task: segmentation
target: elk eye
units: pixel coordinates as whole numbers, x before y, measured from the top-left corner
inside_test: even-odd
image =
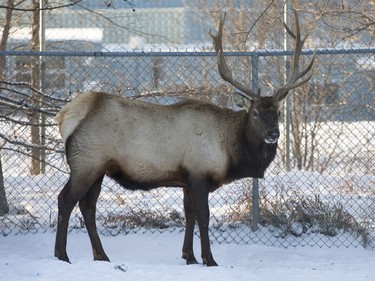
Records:
[[[259,115],[257,110],[256,110],[253,111],[253,115],[256,119]]]

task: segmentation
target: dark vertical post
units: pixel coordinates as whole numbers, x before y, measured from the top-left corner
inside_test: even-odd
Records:
[[[253,178],[252,197],[252,223],[251,227],[253,231],[256,231],[258,228],[260,209],[259,208],[259,179],[257,178]],[[258,87],[258,59],[259,59],[257,55],[253,55],[251,59],[252,71],[252,77],[251,81],[252,85],[252,90],[257,93]]]
[[[4,183],[3,175],[2,171],[2,167],[1,156],[0,157],[0,216],[2,216],[8,213],[9,211],[9,207],[7,202],[5,190]],[[0,152],[1,154],[1,149]]]
[[[287,95],[285,103],[285,137],[286,135],[285,142],[285,152],[286,172],[289,172],[291,169],[291,154],[290,156],[291,148],[290,149],[291,141],[291,113],[290,109],[291,105],[291,100],[290,95]],[[288,13],[290,10],[290,1],[285,0],[284,5],[284,22],[289,26],[289,20]],[[289,80],[290,70],[290,65],[289,60],[287,55],[284,56],[285,64],[285,76],[284,74],[285,83]],[[284,29],[284,51],[287,51],[289,47],[289,37],[285,28]]]
[[[39,51],[44,53],[45,49],[45,17],[44,12],[45,4],[45,0],[40,0],[39,5],[39,43]],[[39,57],[40,63],[39,61],[40,73],[40,90],[43,94],[46,88],[45,73],[45,62],[43,55]],[[41,123],[40,142],[42,147],[44,147],[46,140],[46,127],[45,129],[46,121],[46,117],[42,112],[41,117]],[[46,164],[46,153],[45,149],[41,149],[40,155],[41,165],[41,173],[45,174]],[[41,104],[42,102],[45,97],[41,97]]]

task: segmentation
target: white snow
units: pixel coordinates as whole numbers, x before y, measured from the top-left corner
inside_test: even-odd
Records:
[[[172,280],[216,280],[236,281],[243,280],[256,280],[269,281],[273,280],[334,281],[351,281],[374,280],[375,274],[375,258],[374,251],[361,248],[328,248],[310,247],[282,248],[257,245],[213,244],[212,250],[219,267],[209,268],[202,265],[186,265],[180,257],[183,238],[183,233],[143,234],[120,235],[115,237],[102,237],[102,242],[112,262],[103,262],[93,261],[88,237],[86,233],[70,233],[68,237],[68,253],[72,264],[59,261],[53,256],[54,234],[48,232],[43,234],[13,235],[5,237],[0,237],[0,280],[15,281],[28,280],[49,281],[98,280],[102,281],[121,280],[161,280],[165,281]],[[195,236],[195,252],[198,259],[200,254],[198,240]]]
[[[103,29],[99,28],[47,28],[45,32],[46,32],[46,36],[47,40],[56,41],[76,40],[80,40],[94,42],[100,43],[103,39]],[[13,40],[31,40],[31,33],[32,29],[27,27],[23,28],[18,28],[11,34],[10,39]]]

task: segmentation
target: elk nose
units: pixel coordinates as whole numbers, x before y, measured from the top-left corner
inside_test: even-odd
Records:
[[[275,139],[275,140],[279,138],[280,134],[278,128],[274,128],[268,131],[268,135],[272,138]]]

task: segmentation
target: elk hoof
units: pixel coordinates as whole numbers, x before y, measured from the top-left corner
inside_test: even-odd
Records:
[[[182,258],[186,260],[186,264],[188,265],[193,264],[198,264],[198,262],[194,256],[193,254],[184,254],[183,253]]]
[[[71,263],[66,253],[64,254],[60,254],[55,252],[55,257],[62,261],[69,263]]]
[[[95,261],[103,261],[110,262],[110,261],[106,254],[102,255],[95,255],[94,258]]]
[[[218,266],[218,265],[213,258],[211,254],[209,257],[205,258],[203,258],[203,265],[210,266]]]

